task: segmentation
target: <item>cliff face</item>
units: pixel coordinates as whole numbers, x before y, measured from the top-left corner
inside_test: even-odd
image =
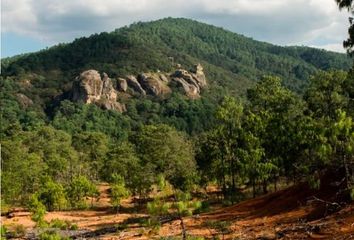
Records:
[[[125,105],[118,102],[117,100],[120,93],[132,93],[141,95],[164,96],[172,92],[171,85],[180,87],[187,97],[194,99],[200,97],[201,89],[207,86],[207,83],[202,65],[198,64],[190,71],[180,68],[171,74],[166,74],[158,72],[154,73],[142,73],[137,76],[129,75],[124,78],[117,78],[117,86],[114,86],[112,81],[106,73],[102,73],[102,77],[97,70],[88,70],[83,72],[75,79],[72,90],[71,97],[72,101],[81,101],[87,104],[96,104],[102,108],[116,110],[121,112],[125,111]]]

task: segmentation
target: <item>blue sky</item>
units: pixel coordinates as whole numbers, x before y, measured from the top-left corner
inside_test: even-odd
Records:
[[[199,0],[105,0],[1,0],[1,16],[2,20],[1,27],[1,56],[6,57],[18,54],[36,51],[63,42],[69,42],[78,37],[84,36],[103,31],[112,31],[116,28],[138,21],[154,20],[166,17],[186,17],[223,27],[234,32],[240,33],[258,40],[265,41],[280,45],[303,45],[316,47],[334,51],[344,52],[342,42],[347,36],[348,20],[349,14],[345,11],[339,11],[334,0]]]

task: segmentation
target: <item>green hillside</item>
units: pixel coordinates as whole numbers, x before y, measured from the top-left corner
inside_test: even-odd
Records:
[[[2,216],[14,217],[10,214],[13,207],[27,207],[35,224],[35,231],[40,233],[39,239],[60,239],[52,229],[60,219],[46,222],[46,211],[95,209],[94,203],[100,200],[100,192],[96,184],[104,182],[110,185],[103,191],[110,199],[108,206],[100,209],[111,216],[123,213],[134,214],[134,219],[114,221],[115,234],[132,224],[146,229],[141,234],[147,234],[150,240],[163,223],[177,225],[164,219],[179,220],[183,226],[183,218],[212,210],[218,206],[227,206],[301,182],[298,189],[308,189],[301,198],[293,197],[280,198],[287,208],[300,204],[316,221],[338,210],[354,199],[354,71],[349,69],[352,63],[346,55],[305,47],[281,47],[258,41],[209,25],[190,20],[170,18],[152,22],[134,24],[109,33],[97,34],[35,53],[3,59],[0,83],[1,196]],[[316,198],[321,214],[309,212],[310,195],[316,192],[324,193]],[[220,226],[210,222],[208,230],[224,229],[232,225],[222,221]],[[286,230],[291,224],[310,223],[294,214],[294,222],[286,222]],[[120,206],[128,196],[133,202],[132,207]],[[261,219],[267,218],[262,211],[253,211]],[[274,224],[285,215],[273,216]],[[13,226],[17,232],[22,232],[19,224]],[[65,233],[71,223],[65,220]],[[208,186],[212,187],[212,194],[207,193]],[[283,195],[284,191],[270,197]],[[144,212],[143,218],[135,218]],[[98,215],[106,222],[108,218]],[[1,232],[7,231],[2,225]]]
[[[170,123],[179,129],[191,132],[198,131],[205,128],[215,105],[226,95],[239,96],[245,96],[246,89],[253,85],[262,75],[272,75],[279,76],[287,87],[301,93],[308,83],[309,77],[319,70],[340,69],[348,70],[351,65],[351,61],[346,55],[332,52],[305,47],[282,47],[254,40],[220,28],[195,21],[186,19],[168,18],[156,21],[144,23],[137,23],[116,30],[110,33],[95,34],[89,37],[80,38],[69,44],[62,44],[34,53],[2,60],[2,74],[4,119],[19,119],[18,114],[22,111],[15,94],[22,93],[35,103],[31,107],[36,116],[45,121],[51,121],[58,111],[57,107],[61,100],[65,99],[65,93],[71,89],[74,78],[81,72],[88,69],[95,69],[101,72],[106,72],[111,78],[144,72],[154,72],[159,70],[163,72],[169,72],[174,70],[176,64],[181,64],[183,68],[188,69],[196,63],[201,63],[204,67],[209,86],[202,94],[204,96],[201,100],[193,101],[186,99],[174,93],[171,98],[163,100],[149,97],[133,99],[127,103],[128,110],[126,114],[130,117],[133,125],[139,122],[165,122]],[[27,81],[31,81],[31,87],[26,86]],[[178,105],[178,111],[170,109]],[[7,107],[11,108],[11,114],[7,113]],[[19,107],[14,113],[14,105]],[[207,105],[208,113],[204,113]]]

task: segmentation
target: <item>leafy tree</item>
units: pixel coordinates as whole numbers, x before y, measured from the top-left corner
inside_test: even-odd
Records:
[[[331,119],[335,119],[337,109],[343,109],[347,107],[348,101],[348,97],[346,93],[346,85],[347,73],[340,71],[332,71],[328,72],[320,72],[313,77],[311,79],[309,87],[306,92],[304,97],[307,103],[309,108],[317,119],[323,117]]]
[[[32,214],[31,217],[34,222],[40,227],[46,224],[44,218],[44,217],[46,213],[46,209],[44,205],[39,201],[35,193],[31,198],[29,202],[29,209]]]
[[[243,106],[232,98],[226,97],[217,110],[216,117],[219,122],[219,126],[217,130],[217,133],[220,143],[221,161],[222,159],[221,165],[226,167],[224,174],[226,173],[231,179],[230,188],[231,186],[230,193],[233,195],[236,190],[236,186],[237,176],[240,175],[240,169],[242,168],[240,159],[235,150],[239,147],[240,143],[240,137],[242,129],[241,126],[242,123],[241,120],[243,116]],[[225,182],[223,183],[224,195],[226,192],[225,188],[227,184]],[[226,175],[223,178],[224,182],[226,179]]]
[[[149,182],[150,187],[152,184],[157,182],[157,176],[161,173],[165,175],[166,179],[175,187],[185,189],[189,187],[195,179],[196,168],[194,159],[194,155],[192,145],[185,135],[166,125],[148,125],[143,127],[141,131],[134,137],[133,142],[135,143],[138,155],[141,160],[141,164],[144,169],[144,181]]]
[[[39,191],[36,193],[37,197],[38,200],[45,205],[48,211],[59,210],[65,209],[67,201],[66,198],[64,188],[61,184],[53,182],[53,180],[49,178],[44,178],[41,186]]]
[[[121,176],[117,175],[115,175],[113,176],[114,182],[111,186],[111,202],[113,206],[116,210],[118,214],[118,212],[121,205],[121,200],[129,196],[129,192],[126,188],[125,185],[124,180]]]
[[[264,150],[263,162],[268,164],[269,167],[273,165],[272,177],[276,188],[277,179],[282,170],[286,171],[286,175],[291,172],[292,164],[295,160],[292,156],[296,157],[298,136],[297,134],[297,121],[302,118],[304,107],[303,102],[294,93],[282,86],[280,78],[275,77],[264,77],[256,86],[248,90],[247,95],[250,102],[249,108],[252,113],[256,114],[262,127],[255,132],[256,136],[261,140],[261,145]],[[263,191],[267,193],[267,186],[269,178],[265,178],[263,184]]]
[[[22,204],[26,203],[29,199],[30,195],[34,193],[39,189],[40,183],[40,177],[47,167],[41,158],[37,153],[28,153],[25,145],[21,137],[18,139],[9,139],[2,141],[2,156],[1,187],[2,185],[1,192],[2,196],[6,203],[13,204],[19,203]]]
[[[140,175],[139,169],[140,165],[139,159],[136,152],[134,147],[131,143],[127,142],[122,142],[118,143],[113,143],[110,148],[104,161],[103,167],[101,169],[101,175],[103,179],[109,182],[114,182],[114,176],[119,175],[123,177],[128,188],[133,190],[137,187],[136,184],[136,176]]]
[[[348,29],[348,33],[349,35],[348,39],[343,42],[343,46],[348,49],[349,54],[353,54],[354,39],[354,28],[353,19],[349,17],[349,21],[350,25]],[[352,0],[335,0],[338,5],[340,9],[347,9],[348,11],[353,12],[353,8],[354,8]]]
[[[98,180],[99,178],[99,173],[104,163],[108,149],[109,140],[107,136],[100,132],[84,132],[73,135],[73,145],[76,150],[79,154],[80,161],[83,165],[80,170],[80,172],[91,178]]]
[[[67,195],[70,203],[73,208],[86,208],[86,204],[85,199],[88,197],[95,198],[98,194],[98,190],[95,185],[86,178],[87,177],[81,176],[79,176],[74,178],[67,188]]]
[[[71,145],[71,136],[63,131],[57,130],[51,127],[42,127],[36,131],[30,132],[25,133],[24,144],[29,148],[28,152],[38,154],[47,166],[47,174],[57,181],[68,182],[73,176],[76,163],[77,159],[77,153]]]

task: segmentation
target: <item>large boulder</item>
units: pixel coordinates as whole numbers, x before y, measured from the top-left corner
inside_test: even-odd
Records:
[[[206,78],[204,73],[202,65],[198,63],[198,64],[195,65],[193,70],[192,70],[194,77],[194,78],[197,82],[200,87],[202,88],[207,86]]]
[[[125,106],[117,102],[117,92],[114,88],[111,80],[106,73],[103,73],[103,80],[97,70],[88,70],[81,73],[76,79],[73,85],[72,94],[72,101],[81,101],[87,104],[94,103],[105,109],[116,110],[121,112],[125,111]]]
[[[144,89],[142,87],[138,81],[135,76],[131,75],[128,75],[126,78],[128,86],[134,90],[135,91],[143,95],[146,95],[146,93]]]
[[[126,92],[128,87],[127,80],[123,78],[118,78],[117,87],[119,91]]]
[[[156,96],[159,96],[164,95],[171,92],[171,89],[167,86],[168,80],[166,76],[160,73],[143,73],[138,76],[138,81],[148,94]]]
[[[185,93],[188,97],[193,99],[198,98],[200,97],[199,93],[199,89],[194,85],[187,82],[182,78],[173,78],[173,79],[177,86],[181,87],[183,89]]]
[[[171,77],[171,81],[176,83],[177,85],[182,87],[186,95],[192,98],[198,98],[202,88],[206,87],[208,85],[207,84],[203,68],[200,64],[196,64],[194,67],[190,72],[184,69],[179,69],[174,72],[170,77]]]
[[[83,72],[77,77],[75,83],[74,81],[72,99],[74,101],[82,101],[85,103],[90,104],[88,103],[93,103],[101,98],[102,88],[102,82],[100,74],[95,70],[88,70]]]

